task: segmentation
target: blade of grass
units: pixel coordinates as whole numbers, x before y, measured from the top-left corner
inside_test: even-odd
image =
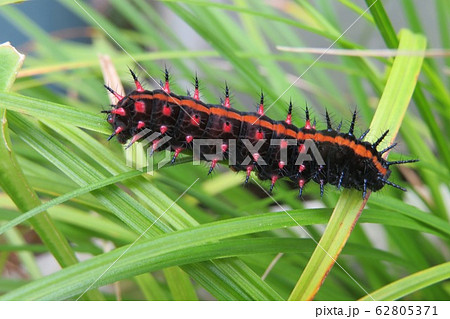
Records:
[[[202,238],[190,236],[189,232],[195,232],[195,229],[191,229],[186,232],[182,231],[165,235],[160,238],[144,239],[138,242],[121,258],[115,263],[111,271],[105,273],[101,279],[95,283],[94,287],[100,286],[144,273],[172,266],[178,266],[206,261],[212,259],[258,253],[272,253],[282,251],[309,252],[312,247],[303,248],[301,242],[309,240],[280,238],[276,239],[243,239],[209,243],[205,243]],[[0,300],[62,300],[78,295],[101,275],[123,252],[128,247],[126,246],[93,258],[84,262],[78,266],[63,270],[41,279],[1,296]],[[220,264],[225,260],[215,260],[213,264]],[[215,233],[209,232],[209,237],[217,237]],[[172,239],[178,240],[183,233],[182,242],[174,241]]]
[[[99,114],[90,113],[75,107],[55,103],[11,93],[0,92],[0,106],[3,108],[34,116],[40,119],[49,119],[63,123],[74,125],[91,130],[107,134],[110,133],[111,128],[104,118],[104,117]]]
[[[415,292],[421,289],[450,278],[450,262],[441,264],[416,273],[401,279],[383,287],[371,293],[370,296],[366,296],[360,299],[360,301],[365,301],[372,300],[371,296],[376,300],[384,301],[395,300],[399,299],[407,295]]]
[[[13,85],[16,75],[22,64],[25,57],[16,51],[8,42],[4,44],[0,45],[0,58],[5,64],[4,72],[0,72],[0,91],[8,91]],[[19,259],[24,266],[31,278],[36,279],[42,276],[41,275],[40,271],[31,253],[27,252],[18,252]],[[6,149],[9,147],[7,138],[9,138],[7,130],[6,114],[6,110],[0,108],[0,114],[2,114],[2,128],[0,134],[0,138],[5,142],[0,144],[0,155],[4,154],[10,150]],[[24,244],[25,242],[20,232],[16,230],[11,230],[5,234],[7,240],[13,244]],[[12,162],[5,161],[1,166],[0,173],[1,178],[3,178],[4,170],[8,170]],[[0,185],[5,185],[6,181],[0,183]]]
[[[313,242],[309,239],[277,238],[257,238],[218,240],[256,232],[284,227],[288,224],[295,224],[287,215],[269,214],[270,223],[260,222],[267,219],[266,215],[261,215],[216,222],[185,230],[162,235],[155,238],[141,240],[133,246],[118,261],[117,259],[128,246],[122,247],[93,258],[73,267],[58,272],[15,290],[1,297],[2,300],[26,299],[31,300],[47,299],[48,300],[69,298],[78,294],[116,260],[111,272],[107,272],[95,286],[99,286],[150,271],[164,268],[169,266],[180,265],[212,259],[259,253],[270,253],[285,252],[308,253],[312,251],[314,247]],[[305,210],[303,214],[297,214],[295,218],[299,224],[308,224],[315,219],[315,215]],[[375,251],[374,258],[386,258],[396,260],[387,254]],[[349,245],[349,251],[353,250],[359,254],[364,254],[364,248]],[[215,260],[218,264],[224,260]]]
[[[51,217],[56,221],[75,226],[82,232],[90,232],[94,234],[93,236],[102,238],[113,241],[117,246],[121,246],[125,244],[128,244],[136,239],[137,235],[125,226],[115,220],[108,219],[107,217],[100,216],[76,209],[71,207],[64,206],[62,207],[55,207],[49,211]]]
[[[317,247],[290,296],[288,300],[312,300],[338,257],[361,213],[367,199],[361,203],[360,192],[345,190],[341,196],[334,210],[327,227]],[[412,95],[421,69],[423,57],[398,56],[395,60],[384,91],[371,125],[371,131],[367,137],[368,141],[375,140],[377,134],[384,129],[389,128],[391,132],[391,143],[398,131]],[[407,30],[401,30],[399,50],[424,50],[426,46],[426,40],[423,36],[414,34]],[[387,140],[384,145],[388,144]]]
[[[53,206],[63,203],[73,198],[104,187],[143,174],[143,172],[137,171],[131,171],[124,173],[108,178],[99,181],[82,187],[51,200],[23,214],[11,221],[5,224],[0,227],[0,235],[9,229],[31,218]]]
[[[0,159],[0,184],[4,191],[9,195],[16,205],[22,212],[30,210],[35,207],[40,205],[40,201],[36,194],[28,183],[18,163],[12,148],[8,128],[8,123],[6,119],[6,110],[0,109],[2,120],[0,134]],[[61,266],[64,267],[77,263],[77,260],[73,251],[64,236],[53,223],[47,212],[42,214],[34,217],[29,221],[37,233]],[[2,91],[8,91],[14,82],[15,77],[23,62],[24,56],[20,54],[12,47],[8,44],[0,46],[0,58],[3,62],[3,69],[0,87]],[[94,290],[86,297],[90,299],[103,300],[102,294]]]
[[[157,280],[153,276],[153,275],[149,273],[145,273],[134,277],[134,279],[138,285],[147,300],[164,301],[170,300],[166,293],[161,287]]]
[[[450,152],[447,146],[448,144],[441,132],[441,131],[432,113],[432,106],[430,105],[422,92],[420,82],[418,82],[413,96],[422,117],[425,121],[442,156],[447,166],[450,167]],[[382,1],[372,0],[366,0],[367,5],[371,7],[371,12],[375,20],[375,22],[386,44],[390,48],[395,48],[399,45],[399,40],[397,36],[390,20],[383,6]],[[448,91],[443,84],[434,73],[428,62],[425,60],[423,67],[424,72],[428,77],[435,88],[439,88],[439,94],[437,98],[442,98],[444,103],[448,106],[450,106],[450,97]],[[442,214],[441,217],[447,220],[447,216]]]
[[[190,277],[178,267],[169,267],[164,269],[164,274],[168,284],[171,293],[174,300],[183,301],[198,301],[196,293],[192,286],[190,281]]]
[[[401,200],[389,197],[390,198],[385,198],[382,202],[378,202],[374,201],[371,205],[373,207],[380,207],[387,208],[391,211],[395,211],[396,212],[412,218],[425,224],[430,227],[437,229],[445,233],[450,237],[450,224],[442,221],[442,219],[436,216],[429,214],[427,214],[415,207],[407,204]]]
[[[361,8],[354,3],[349,0],[339,0],[342,4],[346,6],[351,10],[360,15],[364,12],[364,9]],[[370,23],[374,23],[374,19],[373,19],[372,15],[368,14],[364,14],[363,18],[364,18],[370,22]]]

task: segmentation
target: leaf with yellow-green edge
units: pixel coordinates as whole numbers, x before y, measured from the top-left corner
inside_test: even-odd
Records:
[[[430,103],[421,89],[421,83],[419,82],[416,87],[413,96],[416,105],[421,117],[425,123],[440,156],[440,160],[448,167],[450,167],[450,153],[448,147],[448,142],[446,139],[446,135],[442,133],[442,128],[449,128],[449,122],[445,116],[441,117],[441,125],[437,123],[433,110],[437,105],[441,105],[441,109],[448,109],[450,106],[450,98],[448,90],[433,69],[430,61],[426,59],[423,64],[423,74],[430,80],[428,86],[432,88],[430,91],[440,103]],[[366,0],[367,5],[371,5],[371,11],[375,18],[376,25],[386,44],[390,48],[395,48],[398,44],[398,40],[393,26],[383,6],[383,1]],[[421,175],[424,181],[428,186],[436,209],[430,209],[433,213],[445,220],[448,220],[447,212],[441,192],[438,185],[430,174],[422,169]],[[417,154],[423,154],[430,153],[432,161],[436,158],[435,154],[427,150],[428,146],[424,148],[417,144],[426,144],[418,137],[413,138],[408,135],[417,135],[418,130],[414,129],[417,122],[412,123],[406,118],[402,129],[404,138],[411,151],[418,150]],[[449,112],[443,111],[444,114]],[[446,30],[445,26],[442,30]]]
[[[361,193],[356,191],[344,190],[335,208],[324,233],[319,243],[291,294],[288,300],[312,300],[336,261],[363,209],[369,196],[363,202],[360,197]],[[380,145],[380,149],[391,143],[394,139],[399,129],[415,87],[421,68],[424,56],[399,56],[395,59],[376,112],[370,126],[371,130],[366,139],[373,142],[383,130],[389,129],[391,133],[388,139]],[[398,50],[405,50],[420,51],[426,49],[426,39],[421,35],[414,34],[407,30],[401,30]],[[365,291],[363,287],[355,280],[355,284],[359,285],[361,289]]]
[[[90,113],[75,107],[64,105],[12,93],[0,92],[0,107],[10,110],[30,115],[40,119],[50,119],[57,122],[66,123],[102,133],[109,134],[111,130],[110,125],[106,122],[104,117],[99,112],[98,114]]]
[[[413,274],[391,283],[379,289],[360,299],[360,301],[369,301],[373,299],[380,301],[387,301],[396,300],[419,290],[450,278],[450,262],[441,264]]]
[[[421,115],[433,137],[434,142],[445,163],[450,167],[450,153],[448,148],[448,144],[432,112],[433,108],[431,103],[430,105],[421,89],[422,85],[419,81],[414,92],[413,98]],[[395,33],[394,28],[384,8],[382,1],[372,0],[366,0],[367,5],[370,5],[371,14],[373,14],[376,25],[386,44],[390,48],[394,48],[398,45],[399,41]],[[436,99],[441,100],[441,104],[445,105],[446,107],[450,107],[450,96],[447,89],[439,79],[439,77],[434,71],[426,59],[423,63],[423,72],[429,79],[433,90],[440,92],[436,95]],[[444,220],[447,216],[442,213]]]
[[[1,125],[0,130],[0,170],[0,186],[11,198],[20,211],[24,212],[40,205],[40,200],[27,181],[12,149],[5,109],[3,109],[3,103],[0,102]],[[30,222],[38,234],[60,265],[64,267],[77,263],[74,252],[69,245],[66,239],[60,231],[55,225],[47,213],[44,211],[41,215],[33,217]],[[8,43],[0,45],[0,59],[2,62],[2,70],[0,78],[0,87],[1,91],[9,91],[14,82],[17,73],[23,63],[25,56],[16,51],[17,50]],[[100,300],[104,297],[97,291],[93,290],[86,297],[92,299]],[[8,94],[2,92],[0,94]]]
[[[5,42],[7,43],[0,44],[0,54],[2,63],[1,67],[0,78],[0,91],[9,91],[11,88],[16,78],[17,73],[20,69],[26,56],[17,51],[9,42]]]

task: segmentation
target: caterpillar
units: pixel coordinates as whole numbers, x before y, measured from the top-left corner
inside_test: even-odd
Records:
[[[118,102],[109,110],[101,112],[107,113],[107,120],[113,128],[113,132],[108,141],[115,137],[122,145],[131,139],[127,147],[144,139],[147,133],[156,133],[158,138],[152,140],[151,152],[161,150],[164,137],[173,153],[172,163],[176,161],[179,154],[186,150],[196,150],[201,160],[210,161],[209,175],[220,161],[233,159],[229,167],[234,170],[246,172],[245,183],[248,183],[252,171],[256,172],[260,180],[271,180],[270,193],[278,179],[286,177],[298,184],[300,197],[306,183],[312,180],[320,185],[320,195],[323,196],[325,184],[330,184],[339,188],[352,188],[361,191],[364,199],[368,190],[377,191],[387,185],[406,191],[403,187],[388,180],[391,173],[390,166],[398,164],[417,162],[417,160],[387,161],[381,156],[395,147],[395,143],[378,152],[377,148],[389,132],[385,131],[373,144],[363,140],[369,130],[367,130],[357,139],[354,134],[356,110],[353,114],[348,133],[340,132],[342,122],[334,130],[328,112],[326,112],[326,129],[317,131],[315,122],[311,122],[308,108],[304,109],[306,114],[305,126],[299,128],[292,124],[292,102],[290,103],[286,119],[282,121],[273,120],[264,114],[264,96],[262,92],[257,112],[241,112],[231,107],[229,88],[225,87],[225,98],[222,104],[208,104],[201,101],[199,93],[199,82],[196,76],[193,96],[179,96],[170,91],[169,72],[165,69],[165,83],[161,83],[161,89],[150,91],[143,88],[134,72],[130,69],[136,89],[123,97],[105,84],[105,88],[117,98]],[[214,140],[214,145],[202,144],[196,147],[196,141]],[[309,149],[314,154],[314,161],[309,154]]]

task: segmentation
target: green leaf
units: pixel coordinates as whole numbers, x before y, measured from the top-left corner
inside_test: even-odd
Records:
[[[77,126],[102,133],[109,133],[111,130],[110,126],[105,120],[104,116],[87,112],[86,111],[75,107],[59,104],[11,93],[0,92],[0,107],[10,110],[30,115],[40,119],[48,119],[59,122]]]
[[[322,284],[337,259],[361,213],[366,203],[360,199],[360,192],[346,190],[342,194],[335,208],[324,233],[317,247],[290,296],[289,300],[312,300]],[[395,138],[407,109],[410,100],[422,65],[423,57],[419,56],[398,56],[395,60],[370,128],[371,132],[367,136],[367,140],[372,141],[376,140],[376,134],[384,129],[389,128],[391,133],[390,142]],[[426,46],[426,40],[423,36],[414,34],[407,30],[401,31],[399,50],[424,50]],[[384,141],[380,148],[381,149],[388,145],[390,141]],[[363,290],[362,286],[354,281]]]
[[[28,183],[20,167],[12,148],[8,128],[8,123],[6,119],[6,110],[3,109],[3,102],[0,98],[0,113],[2,117],[0,132],[0,171],[0,185],[3,189],[11,198],[21,211],[27,211],[41,204],[36,194]],[[44,243],[59,263],[63,267],[78,263],[75,255],[64,236],[53,223],[48,214],[44,212],[41,215],[33,217],[30,222]],[[2,65],[2,72],[0,88],[4,90],[9,90],[14,82],[15,76],[22,64],[25,57],[19,53],[7,43],[0,46],[0,60],[7,62]],[[94,299],[103,299],[102,295],[95,291],[91,291],[87,297]],[[7,94],[1,92],[0,94]]]
[[[151,274],[146,273],[139,275],[134,278],[140,288],[142,292],[146,298],[146,300],[165,301],[169,300],[169,298],[155,278]]]
[[[414,99],[422,116],[427,124],[430,131],[440,152],[444,159],[447,167],[450,167],[450,151],[448,150],[447,143],[441,132],[432,112],[432,108],[421,89],[420,81],[414,92]],[[382,1],[374,0],[366,0],[366,4],[371,5],[371,11],[380,32],[386,44],[390,48],[397,48],[399,41],[391,22],[383,6]],[[438,98],[440,96],[444,99],[443,103],[448,107],[450,106],[450,96],[448,92],[439,80],[439,76],[433,72],[427,61],[424,61],[423,69],[434,85],[434,86],[439,88]],[[405,76],[409,76],[411,74],[405,74]],[[443,217],[446,218],[445,214]]]
[[[138,171],[132,171],[124,173],[90,184],[89,184],[64,195],[49,201],[25,213],[11,221],[5,224],[0,227],[0,235],[9,229],[17,225],[42,212],[54,206],[65,202],[73,198],[101,188],[142,174],[142,172]]]
[[[385,301],[396,300],[419,290],[450,278],[450,262],[448,262],[443,264],[435,266],[405,277],[381,288],[360,299],[362,301],[374,300],[381,301]]]
[[[92,284],[95,287],[140,274],[176,265],[180,265],[213,259],[252,254],[262,254],[283,252],[308,253],[314,249],[314,243],[309,239],[279,238],[259,238],[237,239],[218,241],[222,239],[253,232],[276,228],[283,225],[282,221],[288,221],[285,215],[273,214],[270,219],[276,223],[262,225],[260,221],[266,218],[262,216],[255,216],[248,218],[212,223],[187,230],[164,235],[151,239],[141,239],[133,245],[126,246],[93,258],[82,263],[28,284],[2,296],[0,300],[58,300],[76,297]],[[373,258],[387,258],[392,261],[396,259],[381,252],[369,251],[369,255],[374,253]],[[301,218],[301,214],[295,217],[298,223],[305,224],[309,223],[310,214],[305,213],[305,218]],[[364,248],[350,245],[349,250],[364,255]],[[196,297],[184,295],[187,292],[180,292],[179,298],[183,299]]]
[[[170,290],[174,300],[183,301],[197,301],[198,299],[194,289],[191,284],[189,276],[178,267],[169,267],[164,269],[164,273]]]

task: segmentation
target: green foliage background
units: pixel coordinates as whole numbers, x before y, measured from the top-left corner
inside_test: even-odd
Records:
[[[411,52],[425,47],[428,34],[415,1],[400,1],[405,24],[396,31],[382,1],[314,1],[271,2],[236,0],[226,4],[207,1],[173,1],[109,0],[107,13],[96,11],[87,1],[59,0],[92,27],[82,32],[90,40],[87,45],[46,33],[18,9],[19,4],[0,6],[0,14],[31,38],[23,67],[12,87],[11,76],[20,66],[11,50],[2,50],[0,106],[2,117],[0,185],[0,290],[2,299],[77,299],[85,292],[83,299],[168,300],[277,300],[313,298],[312,290],[324,274],[330,256],[319,257],[318,243],[333,211],[334,218],[350,216],[343,224],[349,231],[341,234],[332,229],[340,225],[332,219],[320,243],[328,242],[341,267],[335,265],[313,299],[318,300],[396,299],[415,300],[449,300],[449,251],[448,194],[450,155],[448,147],[450,120],[449,55],[422,57]],[[173,92],[185,92],[196,71],[200,76],[202,100],[217,103],[226,79],[231,88],[233,107],[249,111],[262,88],[270,105],[300,74],[309,71],[267,111],[269,116],[284,119],[290,98],[295,102],[294,124],[303,126],[303,106],[308,100],[321,129],[324,106],[347,128],[352,107],[357,105],[360,132],[371,124],[372,140],[389,126],[393,140],[399,127],[400,148],[388,156],[391,160],[419,157],[421,162],[393,172],[391,180],[408,187],[407,194],[389,187],[373,194],[340,255],[357,214],[339,204],[357,197],[352,206],[357,211],[361,204],[359,192],[341,192],[329,186],[322,200],[316,184],[308,183],[303,201],[297,198],[297,190],[285,182],[278,182],[273,198],[289,212],[289,216],[256,186],[241,187],[243,177],[224,168],[207,178],[207,167],[185,163],[156,171],[153,175],[142,174],[126,166],[123,148],[117,143],[104,141],[110,129],[100,111],[109,104],[103,85],[98,54],[110,56],[126,88],[133,86],[126,66],[134,68],[149,89],[157,86],[146,73],[159,80],[165,63],[172,72]],[[353,13],[355,19],[370,6],[370,10],[355,25],[353,31],[338,40],[334,48],[365,50],[370,45],[364,40],[374,34],[382,37],[386,49],[404,48],[409,53],[396,57],[326,56],[314,63],[318,55],[280,51],[275,46],[306,47],[305,35],[313,35],[326,49],[351,23],[340,21],[338,10]],[[435,23],[440,48],[449,49],[449,4],[443,0],[434,0]],[[158,6],[181,18],[206,44],[189,46],[173,28],[172,15],[160,15]],[[63,269],[45,277],[37,264],[38,257],[50,251]],[[260,278],[277,255],[281,256],[264,280]],[[75,252],[88,254],[88,260],[80,261]],[[196,179],[200,178],[180,200],[176,200]],[[95,290],[113,282],[113,289]],[[313,239],[298,230],[301,224]],[[16,277],[13,265],[23,267]],[[421,73],[416,86],[415,69]],[[406,111],[411,93],[411,107]],[[39,239],[32,239],[35,230]]]

